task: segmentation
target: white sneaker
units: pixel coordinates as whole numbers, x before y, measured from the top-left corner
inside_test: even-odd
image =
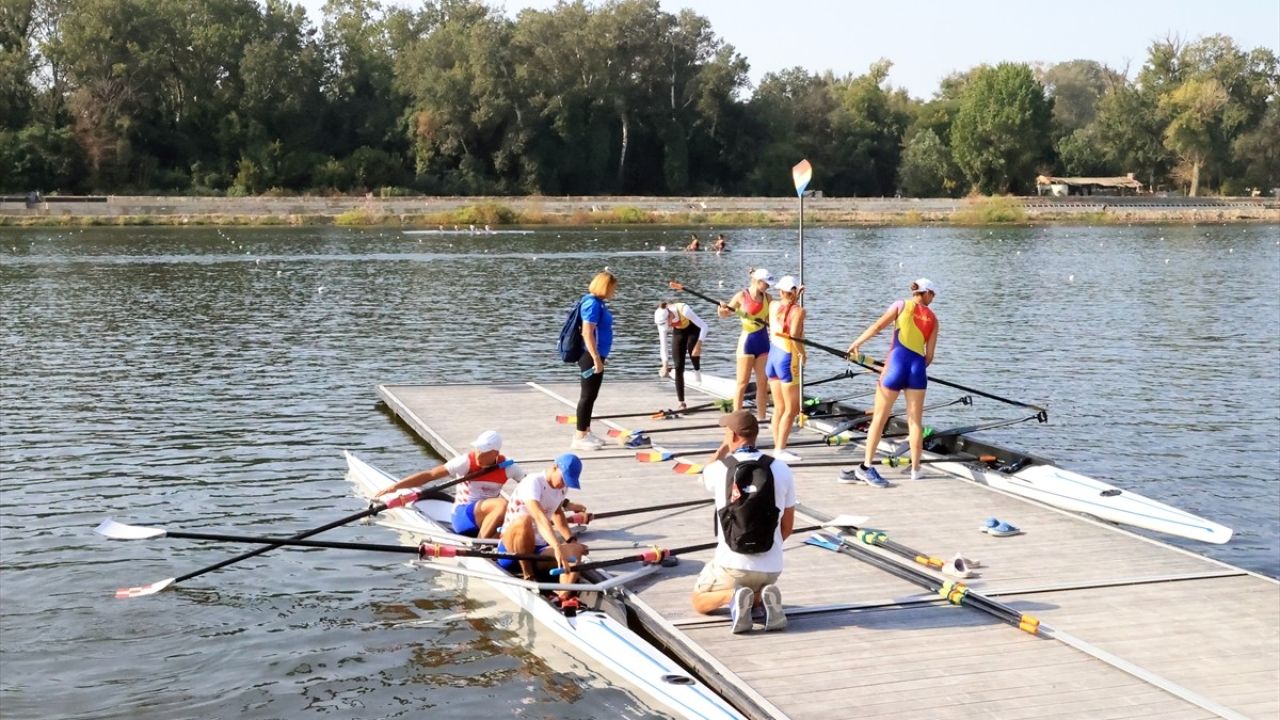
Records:
[[[777,452],[773,455],[775,459],[788,463],[798,462],[802,460],[801,456],[784,449]]]
[[[769,584],[762,588],[761,593],[762,603],[765,610],[765,631],[774,631],[784,629],[787,624],[787,618],[782,606],[781,593],[777,585]]]
[[[695,370],[691,372],[692,378],[694,384],[701,385],[701,374],[699,370]]]
[[[915,481],[920,479],[923,477],[923,473],[921,470],[913,469],[910,472],[910,480]]]
[[[589,433],[584,436],[575,436],[571,444],[571,449],[578,450],[600,450],[604,445],[604,441],[598,437]]]
[[[752,629],[752,607],[754,594],[749,587],[739,587],[733,594],[730,607],[731,613],[731,633],[740,634]]]

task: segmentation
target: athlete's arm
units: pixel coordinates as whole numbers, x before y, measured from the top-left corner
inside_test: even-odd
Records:
[[[896,306],[891,306],[879,319],[865,330],[848,348],[848,355],[856,357],[859,353],[860,346],[894,322],[899,311]]]
[[[939,332],[940,325],[937,321],[935,316],[935,322],[933,330],[929,339],[926,344],[926,352],[925,356],[926,362],[926,366],[930,365],[933,361],[935,351]]]

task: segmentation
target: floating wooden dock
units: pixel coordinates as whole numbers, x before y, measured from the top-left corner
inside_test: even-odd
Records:
[[[730,634],[726,615],[696,616],[689,604],[694,580],[710,552],[685,556],[677,567],[663,569],[626,590],[641,629],[715,688],[728,688],[750,702],[747,716],[827,720],[840,717],[927,718],[1280,718],[1280,582],[1083,517],[1066,513],[924,467],[924,478],[911,482],[902,470],[885,470],[895,486],[885,489],[836,483],[834,467],[795,469],[799,503],[829,514],[863,514],[898,542],[949,559],[957,550],[985,564],[967,584],[975,591],[1041,619],[1064,639],[1029,635],[972,608],[951,605],[923,588],[865,563],[789,539],[781,587],[790,622],[785,632]],[[536,472],[569,447],[573,427],[555,424],[554,415],[573,413],[578,383],[557,384],[383,385],[377,390],[390,409],[444,456],[456,453],[485,428],[502,432],[505,453]],[[669,464],[637,463],[634,450],[608,445],[600,451],[578,453],[584,458],[583,489],[572,496],[595,512],[706,497],[697,476],[674,474]],[[670,547],[707,541],[712,530],[711,512],[703,508],[598,521],[584,537],[597,560],[653,544]],[[597,415],[657,410],[675,404],[670,383],[606,381],[596,408]],[[654,435],[655,442],[668,450],[715,449],[722,434],[715,428]],[[710,424],[717,414],[702,413],[675,420],[627,419],[627,430]],[[977,530],[989,515],[1009,520],[1026,531],[1024,535],[996,539]],[[850,448],[807,447],[799,450],[806,462],[856,457]],[[597,420],[593,429],[602,436],[606,423]],[[796,526],[812,523],[800,512]]]

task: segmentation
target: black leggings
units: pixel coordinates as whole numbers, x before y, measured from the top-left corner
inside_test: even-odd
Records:
[[[593,409],[604,377],[604,373],[594,373],[589,377],[582,378],[580,393],[576,409],[576,427],[578,431],[587,431],[590,426]],[[594,368],[594,361],[590,353],[584,352],[577,363],[581,372]]]
[[[672,335],[672,355],[674,362],[675,382],[678,401],[684,402],[685,398],[684,385],[684,366],[686,354],[690,357],[694,371],[700,371],[700,357],[692,354],[700,336],[700,327],[691,323],[686,328],[673,328]]]

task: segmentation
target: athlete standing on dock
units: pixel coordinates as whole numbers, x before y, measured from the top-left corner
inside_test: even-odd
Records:
[[[572,449],[585,450],[597,450],[604,446],[604,441],[590,432],[592,412],[602,384],[605,368],[605,363],[611,350],[613,335],[613,316],[606,303],[615,295],[618,281],[612,273],[605,271],[597,274],[590,283],[587,294],[581,299],[582,334],[585,350],[578,360],[578,365],[581,372],[580,394],[576,409],[576,435],[571,445]]]
[[[772,425],[775,457],[786,462],[797,462],[801,457],[785,450],[794,421],[800,412],[800,371],[805,359],[805,346],[795,338],[803,338],[806,310],[798,304],[803,289],[794,276],[786,275],[775,286],[780,295],[780,301],[772,304],[769,310],[770,345],[766,368],[775,409]]]
[[[658,334],[660,359],[661,363],[659,376],[664,378],[670,373],[670,355],[671,329],[669,320],[668,305],[667,301],[660,301],[655,311],[654,320]]]
[[[709,329],[706,323],[685,302],[678,301],[667,303],[667,320],[672,333],[672,347],[675,383],[679,410],[685,409],[685,393],[684,372],[686,355],[690,359],[693,367],[695,383],[701,384],[700,363],[703,341],[707,335]]]
[[[937,342],[939,325],[936,316],[929,307],[937,295],[937,286],[925,277],[910,284],[911,298],[895,302],[848,347],[848,354],[856,359],[861,357],[860,346],[890,325],[894,325],[892,344],[884,360],[876,395],[873,418],[868,430],[864,462],[854,470],[841,472],[840,481],[850,483],[860,481],[878,487],[888,486],[873,465],[874,455],[888,419],[889,413],[901,391],[905,390],[912,480],[919,478],[923,439],[923,410],[928,380],[927,368],[932,362]]]
[[[756,386],[756,416],[762,424],[766,419],[769,384],[766,374],[766,364],[770,347],[768,328],[771,299],[767,291],[776,280],[767,269],[758,268],[751,271],[748,286],[734,295],[727,304],[720,305],[717,312],[720,317],[728,317],[736,312],[741,314],[742,330],[736,353],[736,384],[734,410],[743,409],[747,389],[754,371]]]

